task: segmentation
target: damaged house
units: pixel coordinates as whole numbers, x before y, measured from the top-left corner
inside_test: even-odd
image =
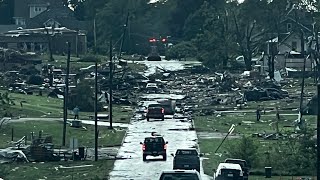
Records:
[[[84,21],[80,21],[75,18],[74,13],[71,9],[63,5],[61,1],[53,0],[15,0],[14,17],[15,25],[1,26],[0,33],[0,47],[17,49],[18,50],[24,50],[34,52],[47,52],[50,40],[52,43],[52,49],[53,53],[66,53],[66,43],[67,41],[71,42],[71,51],[75,54],[85,54],[87,51],[87,41],[88,23]],[[9,31],[8,28],[12,28]]]
[[[313,31],[311,30],[313,29],[312,24],[313,24],[312,17],[314,14],[305,11],[301,9],[292,9],[287,15],[281,22],[279,28],[279,33],[275,32],[269,33],[271,34],[270,39],[266,42],[265,51],[265,55],[261,63],[263,71],[269,71],[269,64],[268,59],[274,50],[276,54],[274,61],[274,66],[276,70],[285,69],[288,71],[303,71],[304,63],[304,55],[307,50],[308,44],[308,37],[312,36]],[[311,71],[315,68],[315,63],[309,59],[306,62],[305,71]]]

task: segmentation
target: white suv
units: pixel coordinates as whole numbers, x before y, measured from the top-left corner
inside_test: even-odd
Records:
[[[159,180],[179,180],[183,179],[194,180],[201,180],[201,176],[200,175],[197,171],[193,170],[171,170],[169,171],[164,171],[162,172],[160,177]]]

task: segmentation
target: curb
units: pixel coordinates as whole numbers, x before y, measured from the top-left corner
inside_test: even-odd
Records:
[[[132,118],[131,116],[129,123],[128,128],[127,128],[121,143],[121,145],[119,149],[123,146],[125,139],[127,136],[130,124],[132,123]],[[118,152],[117,153],[118,155]]]

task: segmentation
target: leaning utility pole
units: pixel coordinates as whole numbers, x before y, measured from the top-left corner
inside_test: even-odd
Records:
[[[127,14],[125,26],[124,24],[123,35],[121,42],[119,53],[119,57],[120,59],[122,55],[122,51],[125,39],[127,29],[128,25],[129,17],[129,11]]]
[[[63,120],[64,118],[63,130],[63,134],[62,145],[65,146],[66,142],[66,132],[67,116],[67,110],[68,100],[69,84],[69,77],[70,61],[71,50],[71,46],[70,42],[67,42],[68,49],[67,64],[67,71],[65,79],[65,84],[64,101],[64,116]]]
[[[98,106],[97,107],[98,102],[97,104],[98,98],[97,96],[98,92],[98,82],[97,84],[98,77],[97,68],[98,70],[97,60],[95,63],[95,102],[94,106],[95,120],[95,161],[98,161],[98,128],[97,121],[98,121],[97,116]]]
[[[109,54],[110,55],[109,59],[110,57],[109,68],[109,118],[110,124],[109,128],[112,129],[113,129],[112,124],[112,91],[113,81],[112,83],[113,79],[113,70],[112,53],[112,39],[110,39],[110,50]]]

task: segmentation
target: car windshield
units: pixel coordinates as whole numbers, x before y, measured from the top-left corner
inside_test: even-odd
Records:
[[[197,151],[195,150],[178,150],[176,154],[179,155],[198,155]]]
[[[156,107],[160,108],[163,106],[159,104],[151,104],[147,107],[150,108],[158,108]]]
[[[191,173],[165,173],[167,174],[163,174],[160,179],[161,180],[199,180],[199,176],[198,178],[197,174]]]

